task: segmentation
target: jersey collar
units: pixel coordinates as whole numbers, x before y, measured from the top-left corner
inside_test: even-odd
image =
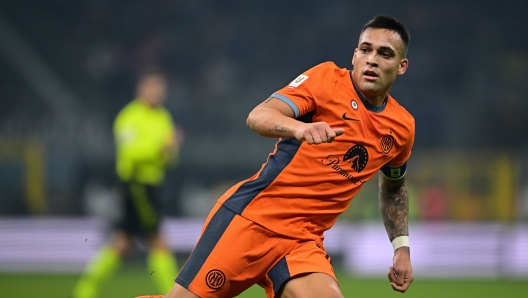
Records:
[[[388,94],[381,105],[379,106],[374,106],[367,101],[363,96],[361,92],[358,90],[353,81],[351,71],[349,71],[349,73],[352,85],[353,86],[356,93],[361,100],[363,104],[367,109],[367,110],[378,113],[383,111],[385,108],[387,104],[388,100]]]

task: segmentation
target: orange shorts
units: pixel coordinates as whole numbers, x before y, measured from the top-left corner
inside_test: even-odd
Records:
[[[218,202],[207,219],[201,236],[193,251],[177,277],[176,282],[200,297],[235,297],[253,285],[258,284],[265,289],[267,297],[271,298],[278,294],[285,282],[299,274],[317,272],[329,274],[337,281],[330,262],[330,257],[326,253],[321,241],[294,239],[277,234],[235,213]]]

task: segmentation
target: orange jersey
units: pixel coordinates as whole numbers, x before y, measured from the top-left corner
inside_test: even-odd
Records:
[[[360,190],[363,184],[376,175],[382,166],[388,165],[396,167],[405,164],[410,155],[414,139],[415,130],[413,117],[389,95],[383,106],[377,107],[372,106],[357,93],[354,87],[349,70],[337,67],[332,61],[315,66],[301,75],[284,88],[271,95],[285,102],[294,110],[296,119],[306,122],[326,122],[333,128],[344,128],[345,132],[331,143],[311,145],[293,138],[283,138],[278,141],[273,152],[269,156],[267,161],[255,175],[233,186],[218,200],[226,207],[246,218],[282,235],[303,239],[311,239],[323,237],[323,232],[332,227],[338,217],[349,205],[352,199]]]

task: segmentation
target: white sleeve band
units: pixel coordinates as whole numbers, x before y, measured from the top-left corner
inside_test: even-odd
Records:
[[[409,236],[400,236],[393,239],[392,244],[394,251],[403,246],[405,246],[410,247]]]

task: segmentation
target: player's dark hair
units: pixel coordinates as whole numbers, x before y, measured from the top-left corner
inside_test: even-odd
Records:
[[[392,17],[385,15],[381,14],[376,16],[365,24],[362,30],[360,36],[366,30],[370,28],[375,29],[386,29],[395,32],[399,34],[405,46],[404,54],[406,55],[409,44],[410,38],[410,32],[404,24],[398,20]]]

